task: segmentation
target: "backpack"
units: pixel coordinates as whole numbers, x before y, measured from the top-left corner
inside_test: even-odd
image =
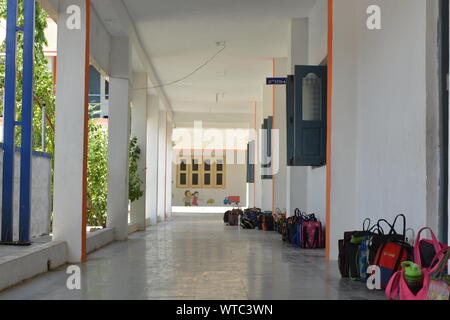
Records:
[[[286,231],[286,238],[287,242],[296,247],[301,247],[301,224],[304,219],[305,219],[306,215],[302,214],[298,208],[296,208],[295,211],[294,215],[291,217],[287,218]]]
[[[359,252],[361,244],[366,238],[370,233],[370,219],[366,218],[363,222],[363,231],[349,231],[344,233],[344,237],[338,241],[338,247],[339,251],[338,258],[338,265],[340,273],[342,278],[350,278],[354,280],[359,280],[361,277],[361,269],[362,269],[359,265],[363,258]],[[367,253],[363,253],[364,256]]]
[[[229,215],[231,211],[226,211],[223,218],[224,223],[227,223],[225,224],[229,223]]]
[[[324,241],[322,225],[316,218],[314,214],[310,214],[302,223],[301,240],[301,244],[302,248],[308,248],[313,249],[324,248],[324,244],[323,239]]]
[[[243,216],[241,216],[241,220],[240,224],[243,229],[254,229],[255,227],[251,221],[247,218]]]
[[[257,225],[258,215],[261,211],[260,209],[256,208],[252,208],[250,209],[246,209],[245,213],[246,218],[250,220],[255,227]]]
[[[406,242],[406,217],[402,214],[400,214],[395,217],[393,224],[390,224],[387,220],[383,219],[378,220],[377,225],[377,233],[373,233],[371,236],[368,249],[369,249],[369,253],[368,264],[371,265],[375,265],[375,259],[379,249],[383,244],[390,242],[395,242],[397,241],[402,242]],[[403,230],[402,234],[397,233],[395,229],[395,225],[396,225],[399,218],[402,218],[403,222]],[[389,226],[390,230],[388,234],[385,234],[380,224],[382,221]]]
[[[264,216],[265,224],[265,231],[274,231],[274,216],[273,218],[272,214],[267,214]]]
[[[412,248],[410,244],[400,241],[395,242],[388,242],[382,245],[379,249],[376,256],[375,261],[375,265],[380,268],[381,276],[381,288],[385,289],[387,286],[391,278],[400,268],[402,262],[406,261],[411,260],[412,254]]]
[[[437,267],[437,264],[431,264],[437,255],[438,260],[445,255],[445,251],[450,247],[444,243],[440,243],[431,228],[425,227],[418,232],[414,248],[414,262],[423,268],[433,268]],[[430,231],[431,236],[432,240],[426,239],[421,239],[421,233],[426,230]]]
[[[239,217],[243,214],[242,210],[238,209],[233,209],[228,215],[228,222],[230,226],[238,226],[239,224]]]
[[[349,247],[351,246],[351,242],[352,236],[358,231],[350,231],[344,233],[344,238],[338,241],[338,247],[339,251],[338,258],[338,264],[340,273],[342,278],[349,278],[350,260],[350,251]]]

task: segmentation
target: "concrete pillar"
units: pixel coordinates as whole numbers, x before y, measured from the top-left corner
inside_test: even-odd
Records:
[[[272,210],[273,204],[273,179],[261,179],[261,210],[268,211]],[[262,112],[261,117],[258,122],[258,128],[262,129],[261,128],[264,118],[266,118],[273,115],[273,98],[272,86],[264,85],[263,90]],[[262,146],[265,142],[264,139],[267,139],[267,134],[265,138],[261,131],[260,140],[260,147],[263,152]],[[265,169],[266,174],[270,174],[271,172]],[[265,159],[260,159],[263,161]],[[261,169],[261,174],[263,171]]]
[[[273,205],[274,209],[278,208],[282,210],[282,211],[286,209],[287,197],[287,128],[286,105],[286,87],[278,85],[273,87],[274,101],[274,127],[272,144],[273,156],[273,175],[274,179],[273,183],[274,191]],[[287,58],[277,58],[274,62],[275,77],[286,77],[288,73]]]
[[[158,146],[158,192],[157,217],[158,221],[165,221],[166,211],[166,182],[167,175],[166,160],[167,152],[166,144],[167,146],[166,139],[167,111],[159,111],[159,123]]]
[[[308,167],[286,167],[286,208],[288,215],[293,215],[295,209],[308,210],[308,205],[307,201],[308,197]],[[309,39],[308,18],[295,18],[297,19],[292,19],[290,29],[290,49],[288,55],[288,64],[286,69],[290,74],[294,74],[295,70],[295,65],[308,65],[309,49]]]
[[[86,2],[81,0],[60,0],[59,4],[58,31],[58,51],[56,103],[55,161],[54,166],[54,196],[53,239],[57,241],[66,241],[68,246],[68,261],[72,263],[81,262],[83,254],[83,210],[82,206],[83,194],[84,121],[85,117],[85,72],[88,61],[85,56],[86,36]],[[69,5],[76,5],[80,7],[82,17],[81,30],[69,30],[66,26],[67,15],[66,10]]]
[[[146,224],[146,170],[147,129],[148,98],[147,89],[147,73],[139,73],[133,75],[131,114],[131,137],[136,137],[139,148],[140,146],[141,152],[138,167],[139,175],[143,183],[144,195],[139,199],[131,203],[130,222],[137,225],[140,231],[145,230]]]
[[[173,123],[173,119],[168,115],[167,119],[166,130],[166,147],[167,151],[166,158],[166,168],[165,166],[166,174],[166,208],[165,210],[167,219],[170,219],[172,212],[171,208],[172,206],[172,182],[173,152],[172,143]]]
[[[146,221],[148,225],[157,225],[158,197],[158,150],[159,118],[159,96],[153,94],[148,96],[147,131],[147,138],[146,159],[147,163],[146,178]]]
[[[128,160],[129,150],[130,120],[129,93],[129,39],[125,37],[113,37],[111,46],[110,67],[110,90],[109,113],[109,123],[108,130],[109,134],[108,147],[108,173],[107,222],[107,227],[115,229],[115,240],[123,240],[127,239],[128,229],[128,178],[129,164]]]
[[[255,200],[254,198],[255,207],[262,208],[262,190],[261,167],[261,145],[260,141],[261,139],[260,132],[263,119],[263,111],[262,102],[256,102],[255,115],[256,128],[255,133],[256,137],[255,152]]]

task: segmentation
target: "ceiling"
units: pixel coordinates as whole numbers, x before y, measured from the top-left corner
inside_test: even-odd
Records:
[[[262,96],[262,87],[266,77],[272,75],[272,57],[287,57],[289,38],[289,23],[292,18],[304,17],[308,15],[316,0],[148,0],[123,0],[133,20],[143,46],[151,60],[162,84],[175,81],[189,74],[209,59],[221,49],[216,43],[226,41],[226,49],[207,65],[185,80],[164,88],[174,112],[211,113],[253,113],[253,101],[260,101]]]

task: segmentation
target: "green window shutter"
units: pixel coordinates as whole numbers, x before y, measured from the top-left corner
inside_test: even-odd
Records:
[[[254,168],[255,163],[254,158],[255,151],[254,150],[255,141],[253,140],[247,144],[247,183],[254,183],[255,181]]]
[[[326,125],[327,117],[326,113],[327,109],[327,67],[321,66],[295,66],[295,161],[295,165],[300,166],[320,166],[326,164]]]
[[[261,147],[262,145],[261,156],[261,162],[262,172],[261,179],[265,180],[272,179],[271,171],[272,172],[270,159],[271,153],[271,135],[272,121],[272,117],[267,117],[269,118],[265,118],[263,123],[262,128],[263,133]]]
[[[286,112],[287,116],[286,120],[287,126],[287,165],[291,166],[295,165],[295,76],[291,75],[287,76],[286,91]]]

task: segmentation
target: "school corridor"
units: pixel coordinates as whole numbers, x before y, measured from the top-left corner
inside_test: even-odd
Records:
[[[262,299],[286,300],[311,299],[317,300],[340,299],[386,299],[383,292],[372,292],[366,289],[364,283],[341,279],[336,262],[326,262],[323,250],[304,251],[289,247],[281,241],[279,234],[274,232],[263,233],[256,230],[245,230],[235,227],[224,226],[221,214],[178,213],[170,223],[162,223],[143,232],[135,233],[127,241],[114,243],[89,255],[88,261],[81,266],[82,274],[82,290],[68,290],[65,284],[67,280],[66,267],[56,269],[0,293],[0,299],[177,299],[188,300],[197,299],[204,300],[217,299],[221,300]]]

